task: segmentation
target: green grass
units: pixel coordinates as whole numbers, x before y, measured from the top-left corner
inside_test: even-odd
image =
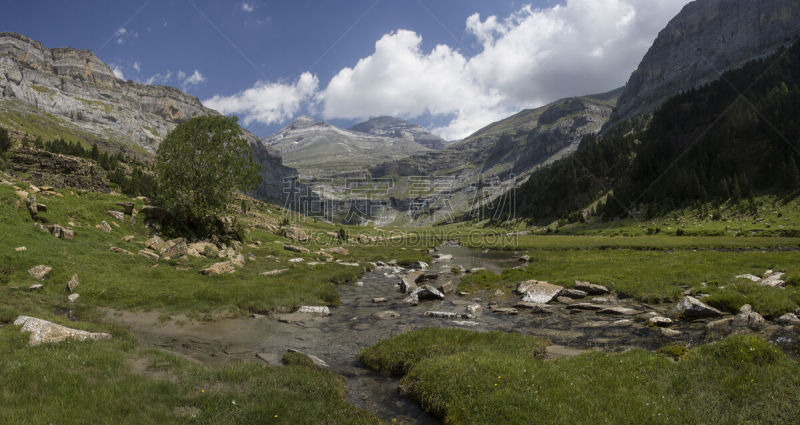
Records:
[[[53,95],[57,92],[55,90],[44,86],[31,84],[33,85],[30,85],[30,88],[40,93],[45,94]]]
[[[715,294],[744,290],[745,285],[751,287],[750,297],[743,297],[736,302],[720,304],[726,310],[735,311],[746,302],[751,302],[758,311],[771,315],[793,311],[800,301],[800,288],[792,284],[785,288],[761,288],[752,283],[728,286],[726,284],[737,281],[734,276],[747,273],[761,274],[768,269],[784,270],[795,274],[788,277],[794,283],[797,279],[800,251],[774,252],[750,251],[741,252],[677,250],[673,251],[616,249],[570,250],[560,249],[552,250],[539,249],[529,251],[531,263],[520,269],[509,269],[498,275],[485,271],[465,276],[458,288],[467,291],[502,289],[508,291],[514,289],[519,282],[531,279],[543,280],[570,288],[576,280],[589,281],[606,286],[622,296],[633,297],[643,302],[653,303],[678,301],[687,287],[704,292],[713,289]],[[710,283],[710,288],[704,288],[699,285],[704,282]]]
[[[33,347],[27,347],[27,334],[20,334],[15,326],[0,328],[0,378],[3,383],[0,393],[0,423],[19,424],[69,423],[74,424],[213,423],[225,424],[258,423],[293,424],[371,424],[379,422],[378,418],[354,408],[345,401],[345,390],[342,378],[332,373],[300,366],[270,367],[254,363],[241,363],[216,369],[210,369],[167,353],[136,349],[130,336],[120,329],[109,329],[82,323],[70,323],[66,325],[112,331],[113,340],[98,342],[71,342]]]
[[[112,106],[104,102],[97,100],[92,100],[78,97],[76,99],[86,104],[94,109],[100,110],[107,114],[112,111]]]
[[[594,353],[548,361],[530,355],[522,342],[496,345],[496,341],[461,335],[435,334],[435,343],[449,348],[417,356],[408,364],[407,346],[428,346],[433,330],[420,333],[415,332],[394,337],[366,350],[362,356],[376,370],[409,369],[403,383],[426,410],[442,418],[446,424],[587,424],[608,423],[688,424],[753,423],[792,424],[800,414],[800,365],[760,338],[751,336],[734,336],[720,342],[690,349],[676,362],[671,354],[655,354],[640,350],[633,350],[620,354]],[[510,336],[510,338],[531,339],[530,345],[541,344],[540,340],[530,337]]]

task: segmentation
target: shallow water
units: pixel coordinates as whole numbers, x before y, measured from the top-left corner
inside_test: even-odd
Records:
[[[640,314],[628,317],[600,315],[593,311],[568,311],[564,305],[552,305],[550,314],[538,314],[522,309],[515,315],[493,313],[489,304],[511,308],[520,298],[510,293],[496,297],[490,293],[471,294],[466,296],[448,295],[444,301],[421,301],[417,307],[403,303],[405,296],[396,286],[408,270],[391,267],[381,267],[362,276],[363,286],[343,286],[339,288],[342,305],[332,309],[332,314],[326,317],[292,314],[260,319],[244,318],[203,322],[174,320],[160,323],[157,313],[118,312],[110,314],[111,318],[130,327],[144,345],[169,351],[209,364],[223,364],[236,361],[261,361],[256,358],[279,365],[281,355],[289,349],[295,349],[321,358],[346,379],[349,401],[358,407],[374,412],[388,421],[396,419],[396,423],[435,424],[441,422],[422,411],[414,401],[397,393],[397,380],[380,376],[362,366],[356,358],[363,349],[393,335],[425,327],[456,327],[482,331],[493,330],[513,331],[550,339],[554,345],[548,349],[548,358],[573,355],[588,350],[620,351],[635,347],[653,350],[668,343],[679,342],[697,344],[728,336],[730,330],[708,331],[704,325],[709,321],[679,322],[670,328],[681,331],[679,336],[666,337],[658,329],[646,326],[645,312],[655,312],[670,317],[673,305],[647,305],[610,296],[588,297],[580,302],[593,302],[636,309]],[[444,245],[438,253],[453,255],[453,260],[434,262],[428,272],[439,272],[439,278],[425,282],[436,287],[449,280],[457,284],[461,276],[450,272],[455,265],[470,269],[481,267],[496,273],[517,266],[519,253],[508,251],[479,251],[455,245]],[[452,320],[425,317],[426,310],[466,313],[466,305],[478,303],[484,310],[468,321],[475,322],[468,326]],[[797,347],[798,333],[775,325],[762,331],[771,341]],[[375,315],[386,310],[397,314],[397,318],[379,319]],[[386,298],[386,303],[375,303],[372,298]]]

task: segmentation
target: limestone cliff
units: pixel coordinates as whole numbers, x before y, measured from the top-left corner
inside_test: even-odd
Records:
[[[723,72],[738,67],[751,60],[770,54],[795,38],[800,30],[800,0],[698,0],[688,4],[659,34],[652,46],[630,78],[621,95],[611,119],[605,128],[609,129],[621,121],[639,114],[652,112],[671,96],[718,79]]]

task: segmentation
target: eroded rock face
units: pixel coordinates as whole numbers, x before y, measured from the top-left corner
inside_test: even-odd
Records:
[[[111,335],[107,333],[94,333],[70,328],[44,320],[27,316],[20,316],[14,321],[14,325],[21,326],[20,332],[30,332],[29,345],[36,346],[45,343],[57,343],[69,339],[75,339],[81,341],[110,339]]]
[[[652,46],[630,78],[606,127],[610,128],[621,121],[642,113],[651,113],[669,97],[686,90],[703,85],[719,78],[720,73],[740,66],[750,60],[770,54],[794,38],[800,29],[800,2],[781,0],[698,0],[689,3],[659,34]]]

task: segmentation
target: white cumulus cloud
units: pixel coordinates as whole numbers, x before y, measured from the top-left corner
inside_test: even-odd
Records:
[[[242,115],[245,126],[255,122],[270,124],[285,121],[295,116],[304,104],[313,103],[319,84],[318,78],[310,73],[305,72],[293,83],[265,82],[258,82],[253,87],[231,96],[216,96],[202,101],[204,105],[221,113]]]
[[[113,74],[117,78],[125,81],[125,77],[123,72],[121,68],[117,65],[113,65],[111,66]]]
[[[184,86],[197,85],[206,81],[206,79],[199,71],[195,69],[191,75],[186,76],[186,74],[181,71],[179,73],[179,79],[181,79]]]
[[[241,7],[243,11],[249,13],[254,11],[255,9],[254,5],[251,3],[243,2]]]

